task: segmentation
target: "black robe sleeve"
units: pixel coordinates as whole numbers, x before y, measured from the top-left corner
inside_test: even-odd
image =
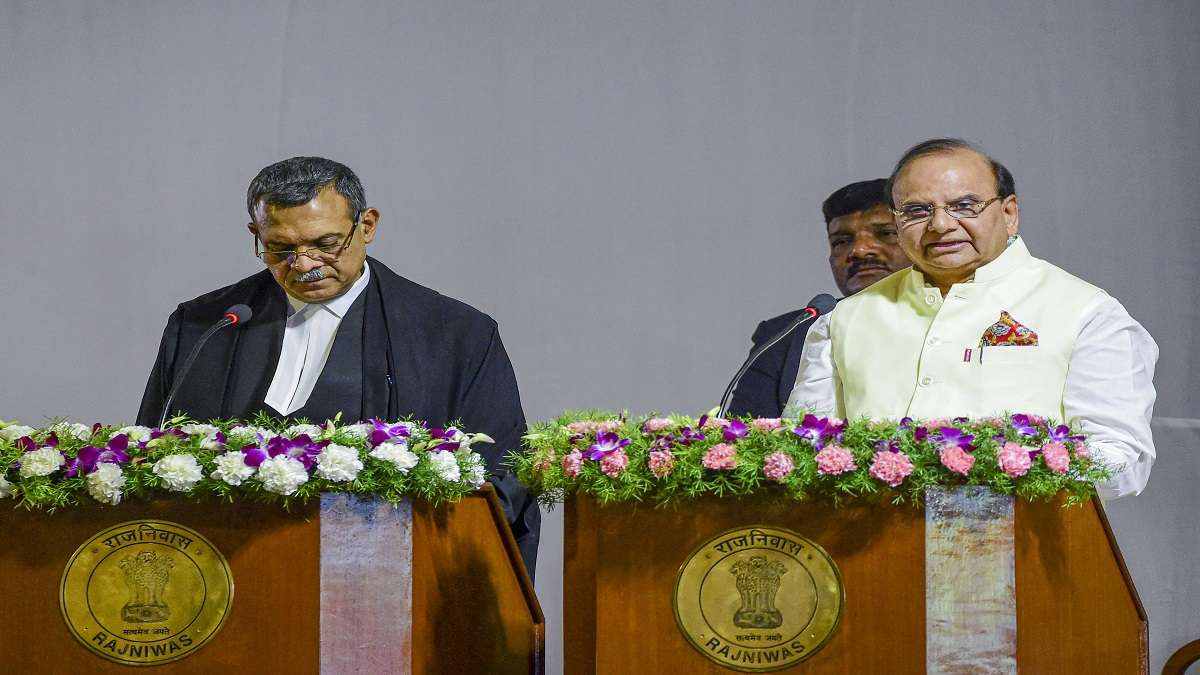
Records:
[[[162,409],[172,383],[178,344],[182,310],[177,308],[170,316],[164,330],[156,360],[149,376],[138,414],[136,424],[155,428],[162,413]]]
[[[455,416],[460,419],[466,431],[485,433],[495,440],[495,444],[478,444],[471,447],[486,459],[489,474],[507,514],[530,576],[534,574],[540,529],[540,512],[536,501],[503,463],[509,452],[519,450],[526,426],[514,371],[495,324],[491,321],[491,330],[479,366],[462,392]]]

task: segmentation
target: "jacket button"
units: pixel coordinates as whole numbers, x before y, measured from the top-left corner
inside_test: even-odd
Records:
[[[932,384],[933,380],[930,376],[926,376],[921,378],[920,383],[921,386],[928,386]]]

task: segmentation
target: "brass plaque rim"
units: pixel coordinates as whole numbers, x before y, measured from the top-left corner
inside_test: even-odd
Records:
[[[845,587],[840,569],[825,549],[813,540],[790,529],[782,526],[762,524],[753,524],[726,529],[705,539],[692,550],[679,566],[675,576],[672,594],[672,610],[679,631],[691,647],[709,661],[724,668],[740,672],[773,672],[796,666],[811,658],[827,645],[838,630],[845,607]],[[684,573],[694,558],[715,542],[734,533],[753,530],[772,530],[785,533],[803,542],[817,552],[825,561],[832,572],[836,587],[837,612],[829,629],[819,642],[810,647],[802,658],[780,664],[757,667],[731,664],[712,658],[701,644],[697,642],[685,627],[683,619],[680,614],[679,590]],[[732,556],[736,551],[724,555],[722,559]],[[705,571],[705,577],[712,570]]]
[[[69,633],[86,649],[93,654],[108,661],[130,667],[152,667],[177,662],[194,654],[209,643],[222,630],[231,612],[235,591],[235,585],[230,564],[222,552],[206,537],[194,528],[172,521],[156,518],[141,518],[115,524],[105,527],[81,543],[69,557],[60,580],[60,586],[58,595],[60,612]],[[167,656],[151,661],[140,661],[125,659],[98,649],[77,630],[68,611],[67,598],[69,577],[78,559],[92,546],[102,542],[111,532],[147,524],[158,530],[159,526],[181,530],[208,548],[226,583],[227,591],[225,601],[219,608],[219,618],[209,631],[191,647],[174,656]],[[131,544],[115,548],[101,557],[89,571],[83,588],[85,595],[100,562]],[[204,590],[204,597],[208,597],[209,579],[203,574],[202,567],[188,554],[187,559],[198,571]],[[205,612],[204,604],[184,628],[169,637],[185,634]],[[121,638],[127,642],[149,644],[156,641],[143,642]],[[85,604],[91,613],[91,600],[85,597]],[[164,545],[154,541],[159,547]]]

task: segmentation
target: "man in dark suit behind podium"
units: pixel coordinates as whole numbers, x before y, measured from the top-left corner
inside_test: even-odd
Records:
[[[830,251],[829,264],[836,284],[843,296],[848,296],[911,264],[900,248],[886,189],[887,180],[883,178],[849,184],[832,193],[822,205]],[[739,383],[729,409],[730,414],[763,417],[780,417],[793,388],[805,337],[810,322],[803,325],[761,355]],[[802,310],[796,310],[761,322],[752,336],[752,352],[784,329]]]
[[[390,421],[408,415],[442,428],[457,419],[467,431],[487,433],[496,444],[475,446],[485,460],[531,575],[534,570],[541,514],[525,488],[499,464],[507,452],[518,448],[526,427],[513,368],[500,339],[495,321],[472,307],[407,280],[365,253],[375,235],[380,213],[367,205],[363,188],[355,173],[340,163],[317,157],[295,157],[264,168],[249,185],[247,200],[254,251],[267,267],[262,272],[179,305],[169,318],[138,415],[138,424],[156,426],[180,364],[205,330],[219,320],[232,304],[249,305],[254,317],[244,325],[217,333],[206,343],[172,403],[171,410],[199,420],[222,418],[248,419],[260,412],[279,418],[304,417],[319,423],[340,414],[347,423],[376,417]]]

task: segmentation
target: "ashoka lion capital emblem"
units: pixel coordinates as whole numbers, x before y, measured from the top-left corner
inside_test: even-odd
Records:
[[[780,577],[788,572],[786,566],[778,560],[769,560],[764,556],[753,556],[748,559],[740,560],[732,565],[730,571],[736,578],[736,588],[741,597],[741,608],[734,614],[733,621],[738,628],[775,628],[783,625],[783,615],[775,606],[775,598],[780,586]]]
[[[217,635],[231,609],[234,589],[231,569],[223,554],[198,531],[178,523],[157,519],[142,519],[112,524],[82,542],[66,563],[59,589],[59,604],[67,629],[85,648],[100,657],[116,663],[132,666],[160,665],[185,658]]]
[[[728,530],[711,536],[688,555],[676,576],[673,600],[676,621],[684,639],[707,658],[727,669],[745,672],[764,672],[789,668],[809,658],[829,642],[839,621],[845,596],[839,572],[831,556],[814,541],[788,529],[771,524],[756,524]]]
[[[153,623],[167,621],[170,617],[170,608],[163,600],[163,594],[170,577],[170,571],[175,562],[169,555],[143,550],[132,556],[122,558],[119,564],[131,597],[121,610],[122,620],[132,623]]]

